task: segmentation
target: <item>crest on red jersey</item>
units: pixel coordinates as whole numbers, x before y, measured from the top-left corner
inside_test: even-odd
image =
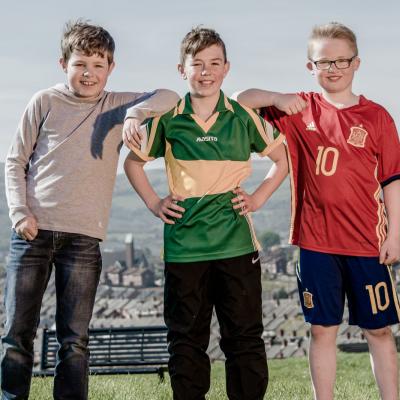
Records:
[[[368,135],[368,132],[361,126],[357,126],[355,127],[351,127],[350,130],[350,134],[346,142],[356,147],[365,147],[365,142]]]

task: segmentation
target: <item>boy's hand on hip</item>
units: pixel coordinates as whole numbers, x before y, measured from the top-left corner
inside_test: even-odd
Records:
[[[136,147],[134,148],[140,149],[143,138],[141,131],[141,123],[143,122],[136,118],[130,118],[126,119],[123,126],[122,133],[122,139],[124,144],[129,148]]]
[[[299,95],[295,94],[287,94],[277,93],[274,98],[274,105],[275,107],[289,115],[292,115],[302,111],[307,107],[307,102],[300,97]]]
[[[161,219],[168,224],[175,224],[175,221],[169,218],[171,217],[180,219],[185,211],[185,209],[176,204],[179,201],[183,201],[184,199],[183,197],[175,195],[170,195],[160,200],[151,210],[153,214]]]
[[[395,263],[399,261],[400,259],[400,240],[393,238],[392,239],[389,235],[382,245],[380,253],[379,261],[381,264],[390,265]]]
[[[257,205],[253,195],[249,195],[246,191],[239,187],[233,190],[233,191],[237,196],[230,201],[234,204],[232,209],[239,210],[239,215],[245,215],[249,213],[249,212],[253,212],[257,210],[259,208]]]
[[[28,216],[19,221],[15,228],[16,233],[23,239],[29,241],[30,241],[34,240],[38,233],[38,229],[37,222],[35,218],[31,216]]]

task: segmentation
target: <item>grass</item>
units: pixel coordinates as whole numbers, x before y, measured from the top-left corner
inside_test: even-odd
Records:
[[[139,375],[123,376],[95,376],[90,378],[89,393],[89,400],[170,400],[172,396],[168,377],[164,383],[159,383],[157,375]],[[337,379],[335,391],[335,400],[370,400],[379,398],[369,364],[369,354],[350,354],[338,353],[338,364]],[[304,358],[293,358],[284,360],[273,360],[269,361],[270,380],[266,398],[273,400],[310,400],[312,396],[308,368],[308,361]],[[212,368],[212,379],[211,388],[207,400],[219,400],[226,399],[223,362],[215,362]],[[33,378],[30,400],[52,400],[52,378]]]

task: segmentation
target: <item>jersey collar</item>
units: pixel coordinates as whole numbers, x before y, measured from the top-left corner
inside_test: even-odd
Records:
[[[318,93],[319,102],[325,106],[325,107],[333,110],[339,112],[344,112],[348,110],[357,109],[358,107],[366,105],[368,101],[363,94],[359,95],[359,100],[358,104],[343,108],[339,108],[330,103],[323,97],[322,93]]]
[[[181,100],[179,104],[177,106],[177,110],[176,115],[183,114],[187,114],[191,115],[195,113],[194,112],[191,103],[190,97],[190,93],[187,93]],[[223,92],[221,89],[219,98],[216,107],[216,112],[224,112],[229,111],[234,112],[233,108],[227,97]]]

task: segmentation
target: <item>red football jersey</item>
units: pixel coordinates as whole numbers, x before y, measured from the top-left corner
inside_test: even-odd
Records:
[[[381,245],[386,235],[386,222],[385,209],[381,197],[381,187],[395,179],[400,179],[400,146],[399,137],[393,119],[383,107],[361,96],[358,105],[342,109],[338,109],[326,101],[319,93],[299,93],[308,103],[308,107],[302,112],[292,116],[287,115],[272,107],[261,110],[264,117],[274,124],[281,132],[285,134],[290,155],[292,196],[292,215],[290,237],[290,242],[306,249],[329,253],[359,256],[378,256]]]

